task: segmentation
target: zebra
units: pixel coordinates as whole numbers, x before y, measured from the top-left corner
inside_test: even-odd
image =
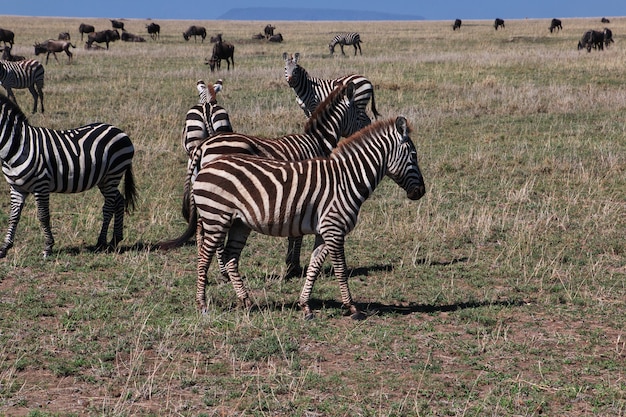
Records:
[[[286,52],[282,54],[285,62],[285,77],[289,86],[295,91],[297,101],[307,117],[310,117],[315,109],[338,85],[353,82],[356,88],[355,97],[355,103],[359,111],[360,126],[365,126],[370,124],[371,120],[366,111],[366,106],[371,97],[371,108],[376,120],[380,115],[376,109],[375,102],[374,90],[373,86],[369,80],[363,76],[354,74],[334,79],[328,80],[312,77],[308,73],[298,62],[301,54],[297,53],[290,57]]]
[[[226,155],[215,159],[201,169],[193,185],[193,196],[198,212],[197,234],[198,250],[196,301],[200,312],[206,313],[206,281],[208,268],[218,248],[225,244],[223,261],[238,298],[248,308],[252,304],[237,268],[241,252],[251,231],[274,236],[299,236],[315,233],[317,245],[311,256],[305,283],[298,300],[306,319],[314,318],[309,302],[316,278],[328,253],[340,287],[342,303],[357,321],[366,317],[355,305],[349,290],[344,248],[345,237],[356,225],[360,208],[384,177],[388,176],[405,190],[410,200],[417,200],[425,194],[425,185],[418,165],[416,149],[409,135],[410,130],[406,118],[401,117],[377,122],[341,142],[328,157],[295,162],[280,161],[248,155]]]
[[[10,186],[11,204],[8,229],[4,242],[0,247],[0,258],[5,257],[9,249],[13,246],[15,233],[26,198],[32,192],[36,200],[38,216],[45,238],[44,257],[51,255],[54,240],[50,224],[49,193],[79,193],[97,185],[104,197],[102,228],[96,246],[97,250],[105,249],[109,224],[115,218],[113,233],[110,247],[114,248],[123,237],[123,225],[124,211],[133,209],[136,199],[136,190],[132,170],[133,146],[128,136],[117,127],[99,122],[68,130],[56,130],[31,126],[21,109],[5,96],[0,95],[0,158],[5,179]],[[118,184],[125,175],[124,198],[118,189]]]
[[[12,62],[8,61],[0,61],[0,83],[6,89],[8,97],[17,103],[16,98],[12,90],[14,88],[19,89],[28,88],[33,97],[34,101],[33,113],[37,112],[37,105],[38,97],[41,104],[41,112],[44,112],[43,92],[44,80],[44,68],[42,64],[36,60],[30,59],[26,60]]]
[[[192,162],[188,167],[184,190],[183,207],[183,215],[188,221],[187,230],[178,238],[167,241],[158,245],[161,249],[168,250],[182,245],[194,235],[196,213],[190,193],[196,167],[200,167],[221,155],[239,153],[257,155],[272,159],[296,161],[330,154],[339,141],[341,136],[349,136],[348,132],[354,130],[353,125],[358,122],[354,101],[355,87],[352,82],[338,86],[317,109],[305,125],[304,134],[289,135],[277,138],[262,138],[236,133],[220,133],[208,139],[195,149]],[[301,237],[290,239],[285,261],[287,265],[287,276],[301,271],[300,262]]]
[[[343,50],[344,45],[353,45],[354,49],[354,54],[356,57],[357,49],[361,56],[362,52],[360,44],[362,41],[360,38],[360,34],[355,32],[350,33],[342,33],[335,36],[329,44],[330,55],[334,55],[335,47],[338,43],[341,49],[342,55],[345,55],[344,48]]]

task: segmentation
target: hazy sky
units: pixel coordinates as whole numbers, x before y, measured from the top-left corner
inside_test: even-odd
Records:
[[[221,1],[127,0],[1,0],[0,15],[85,17],[128,18],[183,19],[198,20],[215,19],[232,8],[261,7],[296,7],[342,9],[360,9],[370,11],[381,11],[391,13],[403,13],[422,16],[428,20],[471,19],[492,19],[496,17],[515,19],[528,18],[626,16],[626,0],[605,0],[601,1],[585,0],[441,0],[437,1],[399,0],[316,0],[309,3],[283,0],[233,0]]]

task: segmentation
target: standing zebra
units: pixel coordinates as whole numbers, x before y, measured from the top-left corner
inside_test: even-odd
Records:
[[[376,119],[381,115],[376,111],[374,91],[373,86],[369,80],[363,76],[354,74],[334,79],[328,80],[312,77],[308,73],[298,62],[300,54],[296,52],[293,56],[289,56],[286,52],[282,54],[285,62],[285,77],[289,86],[293,89],[296,95],[296,100],[307,116],[309,118],[318,105],[339,85],[352,82],[355,86],[355,104],[358,109],[359,113],[358,117],[362,126],[366,126],[370,124],[371,120],[366,111],[366,106],[371,97],[371,109]]]
[[[353,45],[354,49],[354,54],[356,57],[357,49],[361,56],[362,54],[360,43],[363,41],[360,38],[360,34],[355,32],[350,33],[342,33],[335,36],[329,44],[330,55],[334,54],[335,47],[338,43],[341,49],[342,55],[345,55],[344,48],[343,50],[344,45]]]
[[[194,235],[196,228],[195,220],[197,215],[190,192],[195,170],[221,155],[228,154],[244,154],[257,155],[267,158],[288,161],[294,161],[329,155],[338,142],[341,136],[349,136],[349,132],[358,130],[358,121],[354,101],[355,88],[352,82],[338,87],[317,109],[308,121],[302,134],[285,136],[277,138],[262,138],[236,133],[220,133],[208,139],[196,148],[187,173],[183,203],[183,215],[188,221],[187,230],[178,238],[160,244],[159,247],[166,250],[181,246]],[[290,239],[286,258],[287,275],[300,271],[300,259],[301,237]]]
[[[360,208],[386,174],[406,191],[408,199],[417,200],[425,194],[425,187],[417,160],[417,153],[409,135],[410,131],[405,118],[399,117],[373,124],[340,143],[327,158],[318,158],[297,162],[278,161],[247,155],[228,155],[215,159],[201,169],[193,186],[193,193],[198,213],[198,254],[196,300],[200,310],[206,313],[207,306],[205,298],[207,270],[216,251],[225,241],[224,256],[225,267],[239,299],[245,306],[250,306],[251,302],[238,270],[238,264],[241,252],[251,231],[274,236],[299,236],[316,233],[318,245],[312,253],[299,303],[307,319],[314,317],[309,305],[310,294],[325,258],[329,254],[340,286],[342,303],[352,314],[352,319],[364,319],[365,315],[355,306],[349,290],[344,248],[345,237],[355,227]]]
[[[98,186],[104,197],[102,228],[97,243],[97,249],[105,249],[109,224],[115,216],[113,236],[110,245],[114,248],[123,237],[123,221],[125,209],[134,207],[136,195],[132,169],[133,146],[128,136],[118,128],[107,124],[96,123],[68,130],[54,130],[41,127],[30,126],[23,112],[5,96],[0,95],[0,158],[5,179],[10,186],[11,202],[8,231],[4,243],[0,248],[0,258],[5,257],[7,252],[13,245],[15,233],[26,197],[32,193],[35,197],[39,220],[45,236],[44,258],[51,254],[54,243],[50,222],[49,193],[76,193]],[[125,196],[121,195],[117,187],[125,175]]]
[[[16,99],[12,89],[14,88],[19,89],[28,88],[33,97],[34,101],[33,113],[37,112],[37,105],[38,97],[41,104],[41,112],[44,112],[43,92],[44,80],[44,68],[42,64],[36,60],[25,60],[12,62],[6,61],[0,61],[0,83],[6,89],[8,97],[16,103]]]

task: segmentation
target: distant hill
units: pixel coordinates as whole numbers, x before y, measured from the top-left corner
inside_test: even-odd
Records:
[[[319,9],[299,8],[284,8],[254,7],[252,8],[234,8],[219,16],[217,20],[269,20],[273,21],[288,20],[331,21],[335,20],[346,21],[352,21],[356,20],[361,21],[398,20],[424,20],[424,17],[415,15],[404,15],[391,13],[356,10]]]

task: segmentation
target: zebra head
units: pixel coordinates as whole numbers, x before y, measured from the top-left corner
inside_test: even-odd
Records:
[[[283,54],[283,58],[285,62],[285,77],[289,86],[293,88],[293,87],[298,85],[301,79],[306,76],[305,72],[303,68],[299,66],[298,61],[300,54],[296,52],[293,56],[289,56],[285,51]]]
[[[221,79],[217,81],[220,83],[212,86],[208,86],[203,80],[198,80],[196,87],[198,91],[199,97],[199,104],[207,104],[205,103],[215,104],[217,103],[216,96],[217,92],[221,91]],[[219,85],[219,90],[214,87]]]
[[[391,178],[401,187],[407,192],[407,197],[412,200],[419,200],[425,193],[425,187],[423,178],[418,164],[416,149],[410,137],[410,128],[405,117],[400,116],[395,120],[394,144],[389,158],[387,175]]]

